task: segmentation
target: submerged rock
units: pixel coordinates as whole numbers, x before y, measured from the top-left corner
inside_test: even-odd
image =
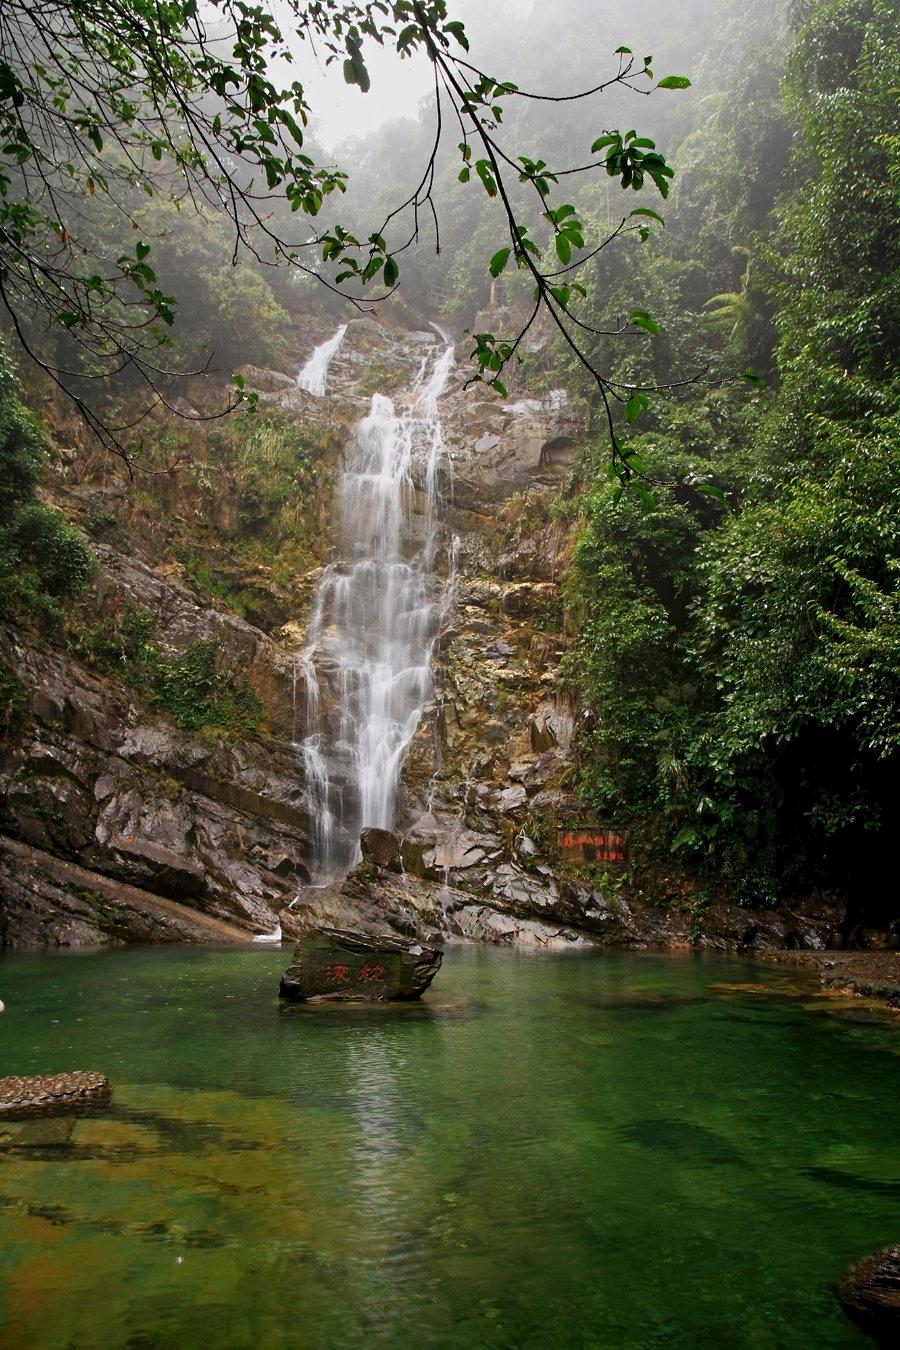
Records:
[[[852,1264],[838,1282],[838,1295],[844,1311],[863,1331],[883,1346],[900,1344],[900,1243],[886,1248],[874,1255]]]
[[[719,1164],[743,1166],[744,1161],[725,1139],[705,1127],[688,1122],[667,1118],[650,1118],[632,1123],[619,1131],[620,1137],[627,1142],[674,1155],[687,1165]]]
[[[106,1100],[111,1095],[111,1087],[105,1076],[97,1072],[71,1072],[33,1077],[12,1077],[0,1078],[0,1117],[14,1117],[39,1113],[48,1113]]]
[[[290,966],[281,979],[280,995],[293,1001],[363,1001],[376,1002],[417,1000],[426,991],[441,965],[443,952],[392,936],[369,938],[337,929],[324,928],[307,933],[299,940]]]

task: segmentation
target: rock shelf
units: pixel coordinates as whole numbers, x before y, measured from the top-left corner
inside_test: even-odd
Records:
[[[99,1072],[88,1071],[26,1077],[13,1076],[0,1078],[0,1119],[40,1113],[46,1114],[107,1100],[111,1094],[111,1086],[107,1078]]]

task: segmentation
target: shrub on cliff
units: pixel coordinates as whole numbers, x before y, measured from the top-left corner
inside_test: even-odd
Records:
[[[263,705],[245,678],[234,671],[216,668],[216,643],[207,640],[194,643],[178,656],[170,657],[160,650],[156,640],[157,624],[153,614],[130,605],[117,611],[103,613],[96,621],[82,626],[73,639],[73,649],[79,658],[111,678],[119,680],[135,692],[154,710],[167,713],[182,729],[193,732],[208,730],[237,736],[257,734],[261,729],[264,717]]]
[[[61,615],[61,603],[80,593],[94,573],[94,559],[82,534],[57,513],[37,500],[37,489],[46,463],[47,451],[41,427],[19,401],[19,385],[13,368],[0,340],[0,542],[0,608],[4,616],[22,620],[34,619],[55,620]]]

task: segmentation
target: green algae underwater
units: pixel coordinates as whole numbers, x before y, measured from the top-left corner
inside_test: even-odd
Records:
[[[276,993],[287,951],[131,950],[100,954],[6,957],[0,964],[2,1074],[100,1068],[115,1083],[111,1108],[91,1114],[0,1123],[0,1343],[6,1347],[353,1347],[357,1346],[796,1347],[869,1345],[837,1307],[832,1282],[847,1263],[897,1238],[900,1227],[900,1108],[897,1022],[859,1002],[820,999],[802,977],[728,958],[585,952],[534,955],[451,947],[434,988],[420,1006],[334,1009],[282,1006]]]

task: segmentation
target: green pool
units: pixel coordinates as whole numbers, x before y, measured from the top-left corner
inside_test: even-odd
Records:
[[[831,1281],[847,1262],[900,1237],[900,1035],[866,1005],[819,1000],[783,972],[727,959],[598,953],[528,956],[483,949],[451,950],[426,1004],[395,1009],[339,1010],[279,1006],[276,990],[286,951],[132,950],[100,955],[9,957],[0,962],[0,1074],[99,1068],[117,1085],[111,1109],[89,1117],[0,1124],[0,1340],[4,1347],[477,1347],[807,1347],[867,1345],[835,1303]]]

